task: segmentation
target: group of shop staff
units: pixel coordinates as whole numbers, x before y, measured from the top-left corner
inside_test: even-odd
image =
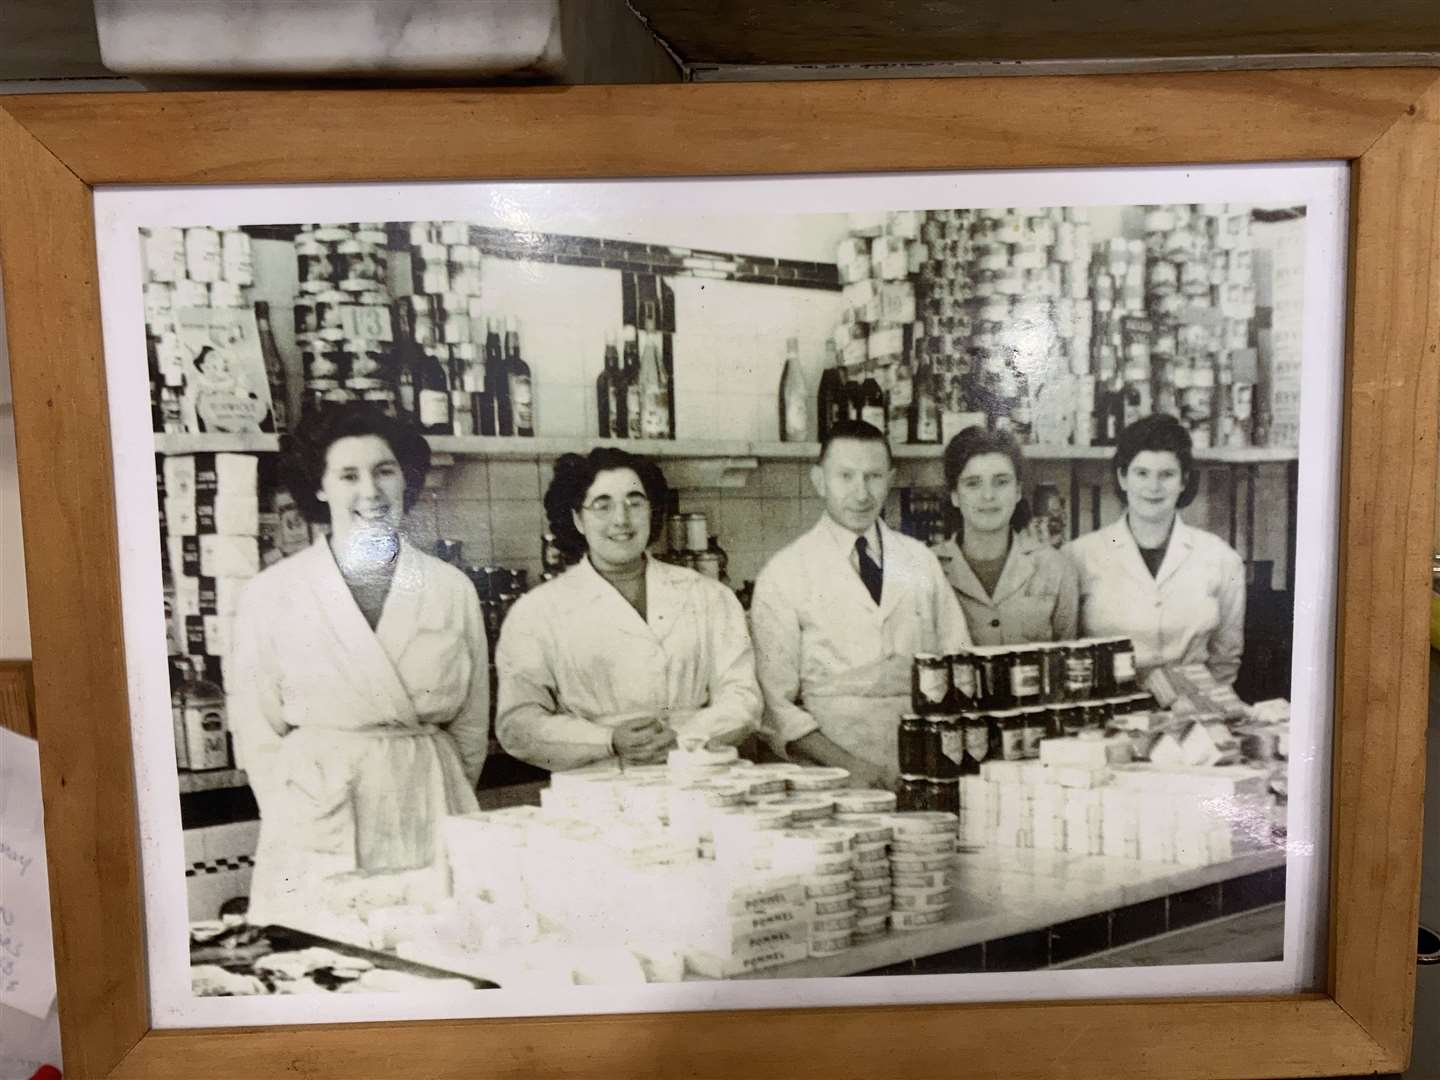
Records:
[[[1172,417],[1155,414],[1123,431],[1111,464],[1126,511],[1112,524],[1057,550],[1030,538],[1021,450],[1010,435],[973,426],[953,437],[943,455],[950,537],[933,550],[881,520],[895,468],[884,434],[864,422],[841,423],[826,439],[809,476],[825,510],[811,529],[772,557],[756,581],[749,620],[728,586],[645,554],[661,535],[669,490],[660,469],[646,458],[610,446],[558,458],[544,501],[549,526],[570,567],[517,600],[496,646],[496,736],[510,755],[555,771],[605,761],[660,763],[675,745],[736,745],[757,730],[780,758],[846,767],[857,784],[889,788],[896,781],[896,719],[908,709],[912,656],[989,645],[1122,635],[1133,639],[1140,675],[1164,664],[1202,663],[1224,684],[1234,683],[1242,653],[1245,593],[1243,561],[1223,540],[1180,519],[1199,482],[1188,432]],[[290,442],[288,485],[308,519],[329,529],[312,547],[263,571],[243,591],[233,629],[228,708],[237,754],[260,804],[261,828],[250,900],[251,921],[283,921],[333,874],[422,868],[436,862],[442,817],[472,811],[487,748],[490,693],[485,630],[475,590],[462,572],[410,545],[399,526],[423,487],[431,453],[417,431],[373,409],[355,405],[307,418]]]

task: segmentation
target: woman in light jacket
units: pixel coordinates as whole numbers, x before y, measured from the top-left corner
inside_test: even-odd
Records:
[[[1020,447],[1010,434],[973,426],[960,431],[948,444],[942,457],[950,505],[947,509],[951,537],[933,548],[959,601],[974,643],[982,646],[1071,639],[1077,636],[1078,578],[1074,565],[1057,550],[1031,539],[1024,530],[1032,515],[1022,493],[1023,468]]]
[[[515,757],[555,771],[613,758],[625,763],[660,763],[679,739],[713,745],[737,743],[758,726],[761,704],[751,643],[740,603],[727,587],[694,571],[650,559],[645,550],[662,532],[668,487],[660,470],[650,461],[616,448],[601,447],[584,456],[569,453],[558,459],[545,502],[550,528],[561,551],[574,562],[563,574],[522,596],[504,621],[496,656],[498,691],[496,734],[502,746]]]
[[[1120,434],[1112,467],[1127,511],[1116,523],[1075,540],[1067,549],[1080,574],[1080,630],[1086,637],[1129,636],[1135,645],[1137,670],[1141,677],[1162,665],[1203,663],[1220,684],[1231,685],[1236,679],[1243,649],[1246,587],[1244,565],[1238,554],[1215,534],[1188,526],[1176,512],[1192,503],[1199,485],[1189,433],[1173,416],[1158,414],[1137,420]]]
[[[477,810],[474,792],[487,753],[489,692],[486,637],[476,591],[462,572],[414,548],[399,536],[400,521],[422,489],[431,453],[418,431],[367,406],[353,405],[314,414],[302,423],[286,447],[290,490],[310,521],[329,525],[329,536],[258,574],[239,597],[227,677],[228,709],[237,755],[259,803],[261,823],[249,908],[251,922],[305,923],[317,910],[330,875],[441,869],[439,826],[444,815]]]

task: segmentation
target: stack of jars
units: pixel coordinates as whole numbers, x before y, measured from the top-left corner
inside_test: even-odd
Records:
[[[302,409],[306,413],[333,404],[365,400],[389,411],[394,409],[393,334],[387,278],[387,235],[383,223],[305,224],[295,241],[299,293],[294,306],[294,329],[304,379]]]
[[[979,773],[983,761],[1038,759],[1041,739],[1074,736],[1087,729],[1104,730],[1126,714],[1152,710],[1155,701],[1137,685],[1133,643],[1126,637],[1112,637],[1059,642],[977,647],[954,655],[917,654],[912,665],[912,712],[901,717],[898,735],[899,809],[959,811],[958,778]]]
[[[657,556],[662,561],[687,567],[715,580],[727,581],[728,555],[720,545],[717,535],[708,534],[708,520],[703,512],[677,512],[667,516],[665,538],[668,549]]]

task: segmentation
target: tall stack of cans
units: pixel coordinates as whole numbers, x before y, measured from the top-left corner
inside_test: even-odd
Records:
[[[904,211],[851,215],[849,234],[838,246],[837,263],[842,286],[842,321],[834,330],[833,340],[844,377],[853,384],[874,377],[886,400],[884,426],[892,443],[911,442],[910,411],[917,374],[911,343],[917,324],[916,286],[911,277],[927,254],[919,236],[924,211]]]
[[[887,817],[896,807],[895,793],[866,789],[836,791],[834,825],[848,833],[853,884],[851,902],[854,919],[853,942],[859,944],[883,936],[887,931],[892,902],[889,849],[894,830]]]
[[[1098,393],[1092,442],[1109,444],[1122,426],[1152,412],[1170,413],[1185,422],[1196,448],[1246,446],[1252,443],[1253,394],[1258,375],[1257,353],[1253,346],[1256,300],[1250,211],[1222,204],[1175,204],[1144,207],[1143,239],[1116,238],[1097,250],[1090,269],[1096,321],[1091,353]]]
[[[221,230],[202,226],[189,228],[159,227],[141,229],[145,281],[143,287],[153,426],[155,433],[180,434],[191,430],[182,408],[186,380],[185,367],[186,353],[181,340],[175,312],[186,309],[250,307],[246,291],[255,284],[251,237],[238,229]]]
[[[445,372],[451,395],[451,422],[454,435],[496,434],[495,420],[486,382],[487,363],[494,364],[498,376],[501,329],[496,320],[484,321],[481,280],[481,249],[473,243],[468,222],[410,222],[406,238],[410,257],[412,294],[403,301],[411,306],[411,324],[417,346],[434,358]]]
[[[294,241],[299,290],[294,306],[294,330],[303,376],[302,411],[307,413],[334,404],[364,400],[393,413],[396,399],[396,375],[392,352],[393,334],[387,278],[388,262],[387,235],[384,223],[305,224]]]
[[[1020,441],[1052,441],[1058,436],[1047,428],[1047,397],[1063,403],[1077,396],[1070,377],[1086,374],[1092,322],[1087,271],[1091,247],[1089,216],[1085,207],[1037,209],[989,208],[929,212],[922,231],[927,257],[919,263],[916,288],[922,331],[916,338],[917,353],[934,355],[947,389],[941,416],[946,438],[976,421],[1013,432]]]
[[[952,655],[917,654],[912,663],[912,712],[900,717],[898,734],[899,810],[962,812],[961,778],[978,774],[985,760],[1015,761],[1038,758],[1041,740],[1106,729],[1127,713],[1149,711],[1154,699],[1137,685],[1133,643],[1126,637],[1004,646],[980,646]]]
[[[958,819],[954,812],[897,813],[889,818],[894,830],[890,851],[892,874],[892,908],[889,918],[890,928],[897,931],[921,930],[943,922],[953,901],[954,867]]]

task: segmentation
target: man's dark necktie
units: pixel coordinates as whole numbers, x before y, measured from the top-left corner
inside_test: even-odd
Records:
[[[883,572],[881,566],[874,561],[869,554],[867,540],[863,535],[857,538],[855,546],[857,551],[860,577],[872,597],[873,601],[878,605],[881,599],[883,583]]]

